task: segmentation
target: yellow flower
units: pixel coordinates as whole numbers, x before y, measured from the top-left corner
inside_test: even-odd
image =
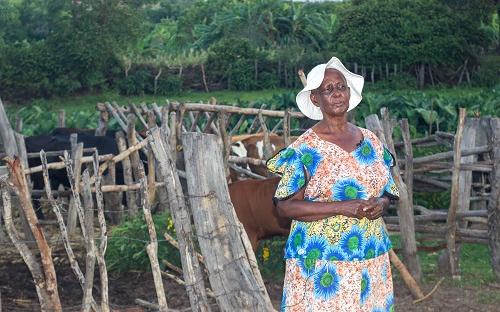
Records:
[[[270,256],[270,251],[268,247],[264,247],[263,250],[263,255],[262,253],[263,259],[264,260],[262,261],[267,262]]]
[[[174,225],[172,217],[168,217],[167,228],[169,230],[173,229]]]

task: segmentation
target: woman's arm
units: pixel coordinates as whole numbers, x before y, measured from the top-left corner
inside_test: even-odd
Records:
[[[303,189],[287,200],[279,200],[276,205],[279,216],[293,219],[301,221],[315,221],[336,215],[342,215],[357,218],[362,218],[366,216],[362,209],[368,205],[368,201],[364,200],[353,200],[329,202],[313,202],[304,200],[304,195],[305,187]]]

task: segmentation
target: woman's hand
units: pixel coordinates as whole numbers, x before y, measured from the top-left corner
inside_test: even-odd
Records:
[[[373,197],[365,201],[365,202],[362,207],[362,214],[367,218],[371,220],[373,220],[379,218],[383,215],[385,209],[389,204],[389,199],[384,197]]]

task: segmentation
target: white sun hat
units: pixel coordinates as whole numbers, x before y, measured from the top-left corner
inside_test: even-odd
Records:
[[[302,113],[309,118],[315,120],[319,120],[323,119],[323,115],[319,107],[315,106],[310,99],[311,90],[317,89],[323,81],[326,69],[330,68],[338,70],[343,74],[350,89],[350,95],[348,112],[360,103],[362,99],[361,95],[364,83],[364,77],[348,71],[337,57],[333,57],[325,64],[321,64],[316,66],[308,73],[306,85],[296,96],[296,101],[299,108]]]

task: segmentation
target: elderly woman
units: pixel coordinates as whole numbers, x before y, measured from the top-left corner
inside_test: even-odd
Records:
[[[353,125],[347,121],[347,112],[360,104],[364,78],[348,71],[337,58],[333,57],[328,63],[315,66],[307,76],[307,85],[297,96],[298,107],[307,117],[320,121],[304,133],[293,143],[268,160],[267,166],[270,171],[282,175],[274,198],[278,213],[293,220],[290,234],[285,247],[286,270],[281,311],[393,311],[393,288],[388,252],[391,244],[381,216],[391,200],[397,200],[399,195],[390,172],[390,167],[394,165],[393,156],[372,131]]]

